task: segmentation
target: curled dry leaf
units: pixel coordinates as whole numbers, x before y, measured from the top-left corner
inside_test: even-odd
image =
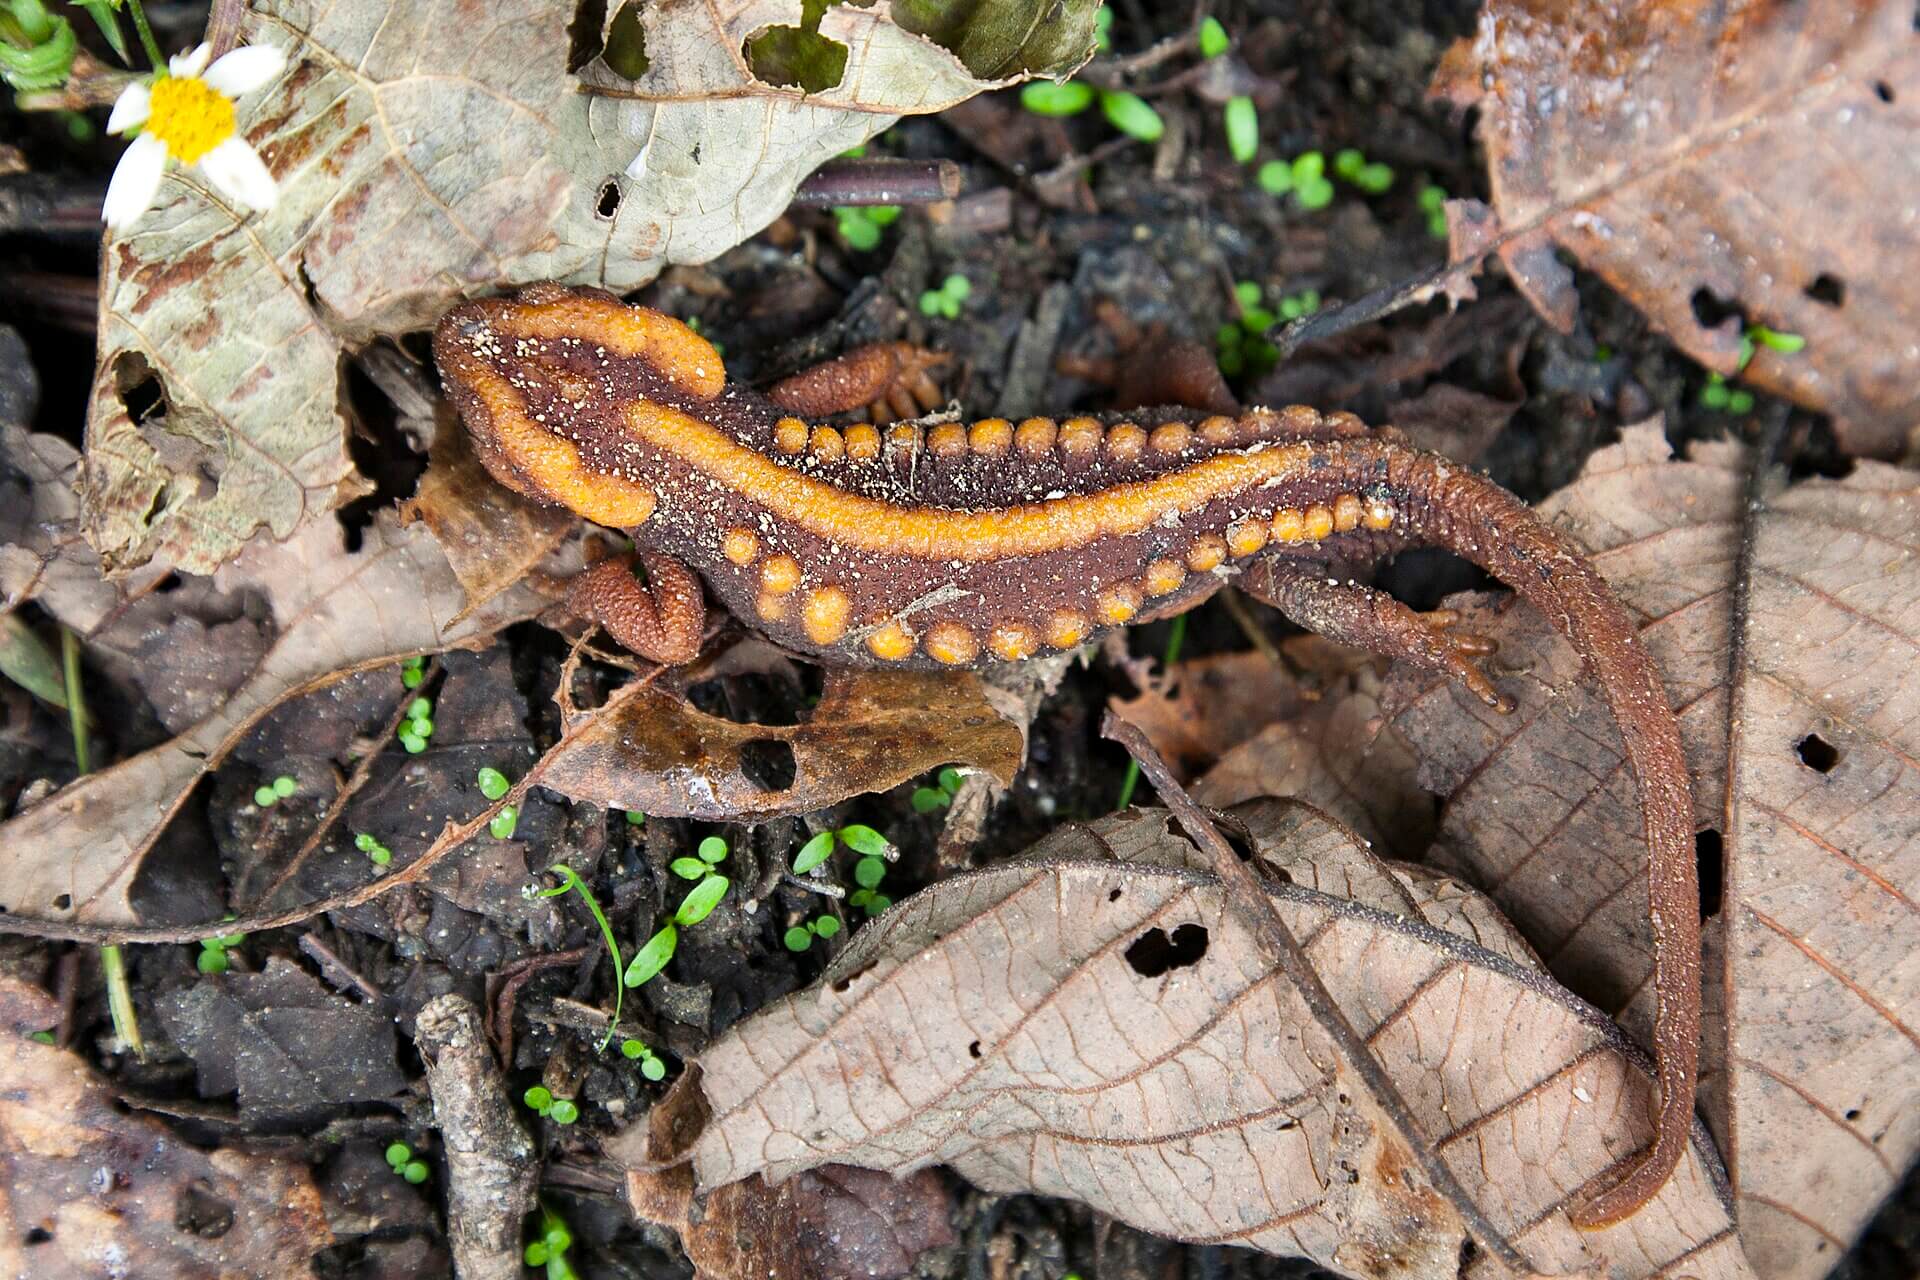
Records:
[[[1724,1060],[1701,1090],[1727,1157],[1749,1254],[1766,1276],[1806,1280],[1824,1274],[1920,1153],[1920,971],[1920,919],[1913,886],[1920,881],[1920,694],[1911,676],[1920,647],[1920,495],[1912,473],[1867,463],[1842,480],[1759,481],[1747,454],[1731,445],[1703,445],[1674,461],[1657,427],[1640,427],[1593,457],[1581,479],[1541,508],[1579,537],[1625,602],[1647,619],[1640,634],[1665,671],[1699,785],[1703,866],[1724,865],[1724,897],[1704,905],[1724,960],[1707,966],[1709,1008],[1724,1007],[1725,1030],[1707,1035],[1707,1058]],[[1438,855],[1487,886],[1562,978],[1642,1035],[1652,1014],[1642,861],[1632,796],[1605,711],[1579,684],[1573,656],[1523,611],[1480,606],[1471,625],[1499,637],[1501,662],[1527,677],[1501,680],[1520,706],[1504,723],[1413,672],[1396,672],[1387,698],[1398,723],[1419,748],[1431,789],[1449,795]]]
[[[1920,44],[1910,0],[1811,0],[1803,4],[1696,5],[1678,0],[1491,0],[1472,41],[1462,40],[1444,59],[1432,90],[1461,106],[1477,106],[1508,271],[1543,316],[1568,331],[1577,305],[1570,275],[1553,255],[1556,242],[1626,295],[1690,356],[1727,377],[1738,369],[1741,318],[1805,337],[1806,348],[1790,356],[1761,347],[1744,375],[1758,385],[1829,414],[1850,452],[1899,455],[1920,423],[1920,295],[1910,286],[1920,266],[1910,213],[1920,198],[1920,163],[1913,141],[1920,104]]]
[[[671,263],[704,262],[762,228],[783,210],[800,180],[818,164],[889,126],[897,113],[935,111],[1000,82],[975,78],[948,49],[896,27],[884,7],[835,6],[822,25],[847,40],[844,90],[808,96],[754,79],[740,53],[747,37],[772,23],[796,21],[799,3],[647,4],[639,15],[652,65],[631,99],[585,94],[567,66],[574,0],[501,0],[476,23],[471,6],[450,0],[387,6],[261,0],[243,19],[243,38],[287,53],[288,73],[244,104],[240,127],[281,185],[276,208],[246,222],[182,171],[163,182],[159,206],[103,253],[100,355],[88,418],[85,484],[88,538],[114,570],[157,561],[208,574],[263,527],[279,540],[364,490],[346,451],[338,388],[342,353],[385,333],[424,328],[467,293],[548,279],[632,290]],[[1091,4],[1079,39],[1036,70],[1063,72],[1091,53]],[[1008,7],[1048,31],[1063,24],[1037,1]]]
[[[819,704],[802,724],[790,726],[740,724],[703,713],[677,695],[636,682],[615,693],[606,706],[575,714],[566,740],[543,759],[541,784],[576,801],[661,815],[721,820],[761,820],[783,814],[812,812],[855,795],[885,790],[947,763],[967,763],[987,770],[1008,786],[1025,752],[1025,729],[994,709],[973,673],[828,670]],[[769,786],[767,765],[791,760],[791,784]]]
[[[331,519],[310,525],[287,542],[257,542],[215,579],[224,590],[255,590],[265,597],[279,632],[244,679],[218,707],[176,738],[68,786],[0,826],[0,905],[9,915],[101,924],[133,923],[129,891],[144,858],[192,788],[273,707],[334,677],[435,649],[471,642],[536,613],[549,602],[531,584],[511,588],[451,626],[464,607],[463,591],[440,548],[424,527],[401,529],[385,514],[365,530],[359,550],[348,552],[340,526]]]
[[[702,1280],[835,1280],[851,1276],[883,1280],[908,1274],[923,1250],[953,1243],[949,1197],[939,1175],[927,1170],[899,1179],[867,1169],[830,1165],[798,1174],[771,1188],[758,1175],[714,1190],[693,1212],[694,1175],[684,1164],[659,1171],[630,1171],[627,1176],[627,1197],[637,1217],[675,1230]]]
[[[403,521],[422,520],[442,549],[466,596],[464,614],[521,581],[577,528],[580,520],[564,508],[535,503],[491,479],[474,453],[469,434],[458,425],[451,406],[444,402],[427,469],[422,475],[414,497],[402,506]]]
[[[310,1275],[313,1255],[334,1243],[320,1196],[304,1166],[284,1158],[193,1147],[152,1117],[128,1112],[76,1054],[28,1039],[32,1032],[53,1026],[61,1015],[55,999],[16,978],[0,975],[0,1073],[8,1083],[0,1114],[0,1267],[9,1275],[89,1277],[151,1276]]]
[[[866,927],[814,988],[770,1005],[714,1043],[663,1104],[652,1149],[624,1153],[630,1164],[687,1155],[703,1189],[759,1174],[773,1182],[832,1161],[904,1173],[942,1162],[989,1190],[1071,1196],[1154,1234],[1302,1255],[1353,1276],[1455,1277],[1465,1236],[1458,1211],[1421,1182],[1415,1163],[1288,984],[1267,967],[1192,845],[1170,833],[1165,813],[1137,811],[1057,833],[1021,861],[940,881]],[[1606,1020],[1534,969],[1420,918],[1422,888],[1381,868],[1357,869],[1367,854],[1348,837],[1321,883],[1354,882],[1389,910],[1307,888],[1300,868],[1270,878],[1273,901],[1342,1008],[1412,1105],[1411,1117],[1486,1215],[1539,1272],[1652,1276],[1682,1259],[1695,1277],[1747,1276],[1703,1134],[1668,1185],[1635,1217],[1606,1231],[1577,1232],[1565,1216],[1585,1182],[1649,1141],[1647,1065]],[[1292,804],[1235,811],[1257,851],[1268,850]],[[1463,917],[1443,894],[1442,923]]]

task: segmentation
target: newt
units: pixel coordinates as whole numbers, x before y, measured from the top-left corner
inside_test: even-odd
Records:
[[[1111,629],[1188,610],[1230,580],[1313,631],[1443,672],[1495,707],[1509,706],[1473,661],[1487,646],[1338,572],[1418,544],[1444,547],[1485,568],[1546,615],[1584,660],[1609,702],[1638,788],[1647,843],[1656,989],[1654,1141],[1587,1187],[1575,1224],[1598,1228],[1629,1216],[1657,1193],[1685,1153],[1691,1135],[1699,1036],[1699,923],[1690,786],[1676,721],[1633,619],[1573,542],[1492,481],[1351,416],[1298,406],[1202,416],[1188,410],[836,427],[807,421],[728,379],[714,347],[678,320],[599,291],[544,284],[451,309],[434,333],[435,360],[486,468],[505,486],[631,536],[646,583],[624,559],[603,560],[575,579],[568,602],[637,654],[669,665],[697,657],[707,614],[702,585],[732,614],[779,643],[834,665],[970,668],[1078,648]],[[845,381],[848,406],[875,392],[851,364],[806,383],[815,391]]]

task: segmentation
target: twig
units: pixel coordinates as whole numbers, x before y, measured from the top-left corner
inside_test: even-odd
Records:
[[[1411,1110],[1393,1080],[1337,1004],[1253,871],[1233,850],[1208,817],[1176,781],[1142,729],[1108,711],[1103,720],[1101,735],[1124,746],[1190,837],[1207,854],[1232,909],[1248,929],[1265,962],[1279,967],[1341,1056],[1361,1080],[1402,1143],[1417,1161],[1430,1186],[1450,1203],[1478,1244],[1518,1277],[1537,1273],[1485,1216],[1421,1132]]]
[[[523,1221],[532,1208],[540,1174],[534,1144],[516,1116],[499,1069],[490,1052],[478,1009],[463,996],[448,993],[429,1002],[418,1014],[415,1038],[426,1065],[427,1079],[447,1164],[448,1241],[457,1274],[464,1280],[521,1280],[524,1274],[520,1241]]]
[[[372,1004],[385,1004],[385,993],[348,965],[313,932],[300,935],[298,946],[319,965],[324,975],[336,988],[356,990]]]
[[[577,962],[585,958],[590,948],[584,946],[560,952],[541,953],[518,960],[489,976],[488,1009],[488,1035],[498,1049],[502,1060],[511,1063],[513,1056],[513,1019],[518,993],[534,974],[544,969]],[[616,980],[623,981],[623,976],[616,973]]]
[[[795,206],[809,207],[828,206],[923,205],[957,198],[962,186],[962,171],[957,163],[947,158],[929,161],[888,158],[830,160],[807,177],[800,185],[791,202]]]

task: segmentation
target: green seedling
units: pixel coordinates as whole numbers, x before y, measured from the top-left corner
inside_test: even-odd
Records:
[[[400,725],[397,735],[404,749],[411,754],[418,754],[424,750],[434,731],[432,716],[433,702],[429,697],[421,696],[412,700]]]
[[[646,816],[643,812],[635,810],[626,810],[625,819],[628,825],[636,827],[643,826],[646,820]]]
[[[1429,234],[1434,238],[1443,240],[1448,238],[1447,222],[1444,207],[1449,195],[1443,187],[1427,183],[1418,193],[1417,202],[1426,217]]]
[[[1230,153],[1237,164],[1248,164],[1255,158],[1259,145],[1259,126],[1255,104],[1250,97],[1242,95],[1231,98],[1225,105],[1223,113],[1225,131]]]
[[[642,1075],[648,1080],[657,1082],[663,1079],[667,1070],[665,1062],[650,1048],[637,1038],[627,1038],[622,1041],[621,1052],[627,1059],[639,1061]]]
[[[793,870],[796,875],[805,875],[824,863],[838,844],[843,844],[864,856],[862,860],[891,861],[899,857],[898,849],[873,828],[862,824],[851,824],[845,827],[820,833],[807,841],[795,857]]]
[[[354,839],[355,847],[367,856],[375,866],[385,867],[393,860],[391,850],[376,838],[369,833],[357,833]]]
[[[423,682],[425,673],[425,658],[417,656],[404,659],[401,665],[401,679],[404,688],[411,690],[416,688]]]
[[[57,1045],[57,1038],[52,1030],[38,1030],[29,1034],[27,1038],[31,1041],[45,1045]]]
[[[545,1086],[535,1085],[524,1091],[523,1100],[527,1106],[541,1116],[564,1126],[574,1124],[579,1117],[579,1110],[576,1103],[568,1099],[555,1097]]]
[[[511,787],[509,780],[498,770],[489,766],[480,768],[477,772],[476,779],[480,791],[488,801],[497,801],[507,794]]]
[[[1746,389],[1730,387],[1719,373],[1709,373],[1707,382],[1699,394],[1699,403],[1704,407],[1714,411],[1742,415],[1750,413],[1754,406],[1754,397]]]
[[[1109,53],[1112,47],[1111,32],[1114,16],[1110,8],[1103,4],[1096,11],[1094,17],[1094,29],[1096,50],[1101,53]]]
[[[1284,321],[1291,321],[1317,312],[1322,304],[1318,291],[1309,289],[1298,294],[1282,297],[1279,307],[1279,316]]]
[[[1744,371],[1761,345],[1782,354],[1796,354],[1806,347],[1806,337],[1795,333],[1774,331],[1758,322],[1747,325],[1741,340],[1738,369]]]
[[[412,1148],[404,1142],[394,1142],[385,1149],[385,1159],[394,1173],[413,1185],[423,1184],[431,1174],[427,1163],[416,1158]]]
[[[642,946],[624,972],[623,981],[627,987],[638,987],[658,975],[672,958],[677,948],[677,928],[670,922],[659,930]]]
[[[682,857],[675,860],[669,865],[674,874],[689,880],[701,880],[721,862],[727,858],[729,850],[726,841],[716,836],[709,836],[702,840],[697,848],[698,857]]]
[[[728,877],[703,870],[701,877],[676,908],[672,920],[655,932],[636,954],[622,977],[626,986],[637,987],[659,974],[676,953],[679,929],[692,927],[705,920],[724,897],[730,885]],[[703,868],[710,868],[726,858],[728,848],[719,837],[708,837],[698,849]]]
[[[527,1244],[523,1251],[523,1259],[529,1267],[545,1267],[547,1280],[578,1280],[578,1274],[565,1258],[573,1240],[570,1229],[562,1218],[541,1201],[540,1206],[539,1238]]]
[[[1203,58],[1211,59],[1226,53],[1232,44],[1225,28],[1216,18],[1209,16],[1202,21],[1197,34],[1197,41],[1200,54]]]
[[[512,838],[517,828],[518,810],[515,805],[505,805],[489,820],[488,829],[491,836],[498,840],[507,840]]]
[[[1370,195],[1383,194],[1391,188],[1395,179],[1394,171],[1383,163],[1367,161],[1362,152],[1353,148],[1346,148],[1336,153],[1332,168],[1337,176]]]
[[[790,951],[803,952],[809,949],[816,937],[824,940],[831,939],[840,931],[841,923],[837,918],[830,915],[823,914],[813,919],[788,929],[783,937],[784,944]]]
[[[1323,154],[1317,150],[1302,153],[1290,162],[1275,160],[1262,165],[1256,175],[1256,182],[1268,193],[1277,196],[1291,194],[1303,209],[1312,210],[1323,208],[1332,202],[1334,191],[1331,181],[1325,177],[1326,163]]]
[[[297,789],[297,781],[291,775],[280,775],[267,784],[255,789],[254,800],[256,805],[263,808],[271,807],[279,801],[292,796]]]
[[[915,789],[910,798],[910,804],[916,813],[925,814],[950,805],[962,782],[962,776],[958,770],[949,766],[940,770],[936,777],[936,787],[921,786]]]
[[[1264,291],[1257,281],[1240,281],[1235,284],[1235,303],[1239,313],[1239,323],[1223,324],[1216,333],[1217,361],[1224,376],[1235,377],[1245,374],[1258,377],[1277,364],[1278,351],[1263,335],[1276,323],[1277,315],[1263,305]]]
[[[971,291],[971,283],[964,274],[954,273],[948,275],[938,289],[925,291],[920,295],[919,307],[923,315],[931,316],[943,316],[950,319],[957,318]]]
[[[1070,117],[1081,113],[1093,104],[1097,95],[1093,87],[1078,81],[1059,83],[1038,79],[1025,85],[1021,92],[1022,107],[1034,114],[1054,118]]]
[[[599,928],[605,945],[614,963],[616,1007],[606,1033],[595,1052],[603,1051],[611,1040],[620,1019],[624,992],[621,953],[609,921],[591,891],[569,866],[561,863],[548,867],[549,871],[561,877],[562,883],[554,888],[539,890],[530,885],[522,892],[529,899],[558,897],[570,891],[577,892],[586,905]]]
[[[1100,94],[1101,109],[1109,123],[1120,132],[1143,142],[1157,142],[1165,132],[1164,123],[1158,114],[1145,100],[1134,94],[1125,91],[1103,90]]]
[[[870,251],[880,244],[884,228],[898,218],[901,211],[899,206],[887,205],[869,206],[836,206],[833,211],[836,227],[842,239],[849,247],[862,252]]]
[[[203,940],[196,961],[196,967],[200,973],[212,975],[226,972],[230,966],[228,950],[241,944],[247,936],[243,933],[233,933]]]

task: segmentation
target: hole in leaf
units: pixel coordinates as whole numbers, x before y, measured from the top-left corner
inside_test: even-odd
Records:
[[[745,743],[740,749],[740,764],[743,775],[755,785],[766,791],[785,791],[792,787],[797,776],[797,765],[791,745],[785,742],[771,739],[757,739]]]
[[[603,50],[601,34],[604,25],[606,10],[605,0],[581,0],[567,29],[569,48],[567,67],[569,73],[576,73]]]
[[[870,971],[872,965],[863,967],[831,984],[834,993],[843,994],[849,990],[853,983]]]
[[[609,177],[602,185],[598,193],[595,209],[597,217],[603,220],[611,220],[619,210],[622,196],[618,179]]]
[[[1744,327],[1747,320],[1737,301],[1723,298],[1708,287],[1702,286],[1693,291],[1691,305],[1696,320],[1704,329],[1716,329],[1730,319],[1736,319]]]
[[[1173,969],[1194,966],[1206,953],[1209,933],[1203,926],[1189,923],[1178,926],[1170,937],[1165,931],[1157,927],[1149,930],[1127,948],[1125,958],[1135,972],[1144,977],[1158,977]]]
[[[1704,921],[1718,914],[1722,907],[1724,888],[1723,838],[1719,831],[1708,828],[1697,832],[1695,837],[1698,886],[1700,901],[1700,918]]]
[[[179,590],[183,583],[178,573],[170,572],[153,585],[152,591],[157,594],[168,594]]]
[[[1896,101],[1896,96],[1890,85],[1884,81],[1877,81],[1874,85],[1875,95],[1884,103],[1891,104]]]
[[[28,1229],[23,1238],[23,1243],[28,1246],[36,1246],[50,1242],[53,1238],[52,1234],[43,1227],[36,1226]]]
[[[209,1239],[216,1239],[226,1234],[234,1224],[235,1212],[229,1203],[211,1194],[210,1189],[203,1184],[196,1183],[185,1188],[176,1199],[174,1225],[176,1229]]]
[[[650,67],[650,59],[647,53],[645,32],[640,19],[641,5],[638,0],[631,0],[619,9],[607,31],[606,45],[601,54],[607,66],[617,74],[629,80],[639,80]]]
[[[1802,763],[1819,773],[1825,774],[1831,772],[1839,762],[1840,754],[1836,748],[1816,734],[1808,734],[1795,743],[1795,750]]]
[[[1845,288],[1844,283],[1836,277],[1830,274],[1823,273],[1802,290],[1808,298],[1831,307],[1840,307],[1844,304]]]
[[[1861,1110],[1857,1108],[1850,1108],[1844,1114],[1844,1118],[1850,1122],[1858,1120],[1862,1114]]]
[[[824,12],[838,0],[804,0],[800,25],[776,25],[763,28],[748,37],[742,48],[753,76],[768,84],[799,87],[806,93],[817,93],[839,85],[844,77],[849,51],[843,43],[818,34]]]
[[[1122,889],[1116,887],[1109,892],[1107,900],[1111,903],[1119,901],[1122,896]]]
[[[70,909],[72,904],[71,894],[63,893],[56,896],[53,900],[53,905],[55,909],[64,911]]]
[[[972,1058],[979,1059],[982,1055],[981,1043],[977,1040],[973,1040],[969,1046],[969,1053]]]
[[[113,369],[115,390],[130,420],[136,423],[144,422],[148,417],[164,415],[166,408],[164,388],[146,358],[137,352],[126,352],[115,358]]]

